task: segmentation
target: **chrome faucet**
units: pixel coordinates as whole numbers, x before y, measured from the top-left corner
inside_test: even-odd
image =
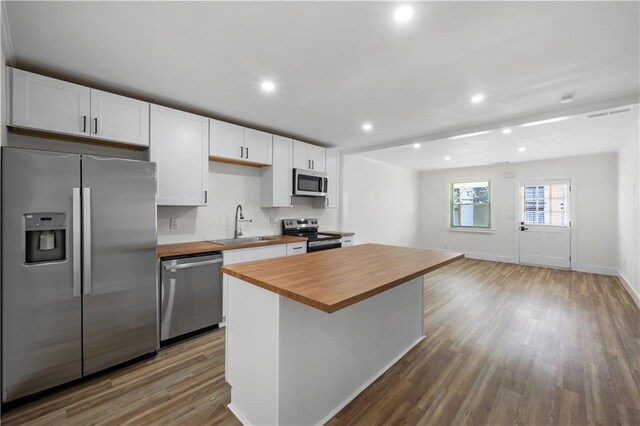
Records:
[[[243,213],[243,210],[241,204],[238,204],[236,208],[235,217],[234,239],[236,239],[241,236],[242,236],[242,231],[238,229],[238,222],[252,222],[252,220],[245,220]]]

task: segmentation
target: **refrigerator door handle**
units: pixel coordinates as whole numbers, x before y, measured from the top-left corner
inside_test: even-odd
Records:
[[[72,224],[73,242],[72,253],[73,275],[73,297],[79,297],[81,294],[81,213],[81,207],[80,188],[75,187],[72,191]]]
[[[83,267],[84,294],[87,295],[91,294],[92,289],[91,276],[91,189],[88,187],[83,187]]]

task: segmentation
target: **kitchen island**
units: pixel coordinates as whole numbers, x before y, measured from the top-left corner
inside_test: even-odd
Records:
[[[265,424],[308,425],[325,423],[350,401],[424,338],[423,275],[463,257],[461,253],[370,244],[356,246],[276,259],[225,266],[222,271],[229,276],[228,313],[226,336],[227,355],[226,359],[227,379],[232,388],[230,410],[245,424]]]

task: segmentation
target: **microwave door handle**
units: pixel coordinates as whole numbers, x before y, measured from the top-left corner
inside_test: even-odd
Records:
[[[324,178],[323,179],[323,185],[324,183],[323,193],[327,193],[328,189],[328,178],[326,177]]]

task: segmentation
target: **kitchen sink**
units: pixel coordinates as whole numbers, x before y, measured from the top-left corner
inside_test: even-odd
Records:
[[[263,237],[259,236],[257,237],[251,237],[233,238],[216,240],[208,241],[214,244],[223,245],[228,245],[242,243],[262,242],[267,241],[271,241],[279,239],[279,237]]]

